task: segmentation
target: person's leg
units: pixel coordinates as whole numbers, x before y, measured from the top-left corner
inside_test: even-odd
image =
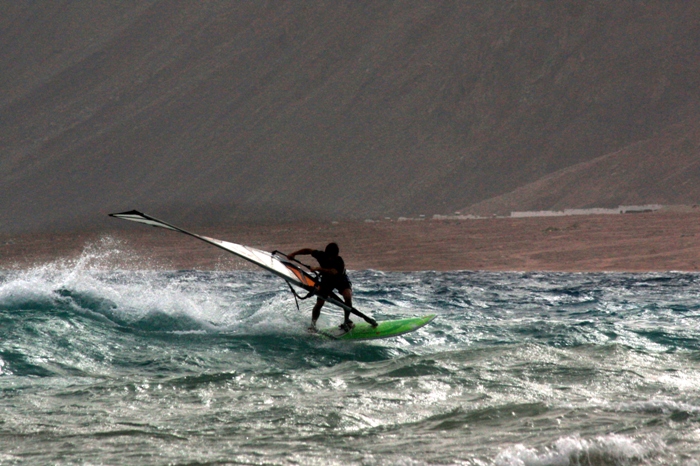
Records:
[[[317,298],[317,301],[313,308],[312,313],[312,327],[315,327],[317,321],[320,316],[321,309],[323,306],[325,302],[326,301],[320,298]]]
[[[340,292],[343,297],[345,302],[348,306],[352,307],[352,289],[350,288],[346,288]]]
[[[350,307],[352,307],[352,292],[351,288],[346,288],[340,292],[343,297],[345,304],[349,306]],[[345,317],[344,322],[346,322],[350,321],[350,311],[348,310],[344,310],[345,312]]]

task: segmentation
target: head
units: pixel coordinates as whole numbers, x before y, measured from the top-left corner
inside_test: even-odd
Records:
[[[327,245],[325,249],[325,253],[332,257],[338,256],[339,252],[339,248],[337,244],[333,242]]]

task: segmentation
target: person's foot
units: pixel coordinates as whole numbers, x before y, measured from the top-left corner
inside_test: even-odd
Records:
[[[354,329],[354,324],[352,321],[348,320],[339,326],[340,329],[346,332],[349,332],[353,327]]]
[[[317,327],[315,322],[312,321],[311,325],[307,329],[309,333],[317,333],[318,331]]]
[[[370,325],[374,328],[376,328],[378,325],[377,321],[373,319],[370,319]]]

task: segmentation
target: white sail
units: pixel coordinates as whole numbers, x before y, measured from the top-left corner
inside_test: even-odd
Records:
[[[316,286],[316,279],[291,262],[284,261],[277,256],[265,251],[242,245],[192,233],[140,212],[134,210],[128,212],[108,214],[113,217],[180,232],[201,240],[232,253],[267,270],[284,279],[292,284],[310,291]]]

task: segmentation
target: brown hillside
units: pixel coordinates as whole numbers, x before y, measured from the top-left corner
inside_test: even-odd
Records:
[[[0,232],[114,225],[103,214],[135,207],[173,220],[206,224],[305,219],[357,218],[444,213],[500,195],[562,169],[584,163],[652,137],[659,130],[686,119],[700,96],[700,3],[677,0],[566,1],[520,1],[270,2],[188,1],[76,2],[60,0],[49,2],[5,2],[0,23]],[[687,203],[689,194],[654,184],[635,195],[644,203],[663,197]],[[698,180],[691,172],[678,183]]]
[[[330,240],[337,241],[350,270],[370,269],[390,271],[443,270],[558,271],[616,271],[635,272],[658,271],[700,271],[700,208],[684,212],[665,211],[622,215],[598,215],[525,218],[501,218],[460,221],[452,220],[353,222],[301,222],[263,226],[214,227],[199,232],[213,237],[235,241],[269,251],[278,250],[289,252],[307,246],[322,247]],[[55,261],[58,267],[70,267],[77,263],[82,267],[101,268],[226,270],[244,268],[260,270],[245,261],[189,237],[160,229],[135,226],[130,229],[105,235],[93,232],[7,235],[0,234],[0,253],[3,268],[23,268],[40,266]]]
[[[505,214],[515,211],[561,210],[572,207],[584,208],[591,207],[616,207],[620,205],[660,204],[665,205],[677,204],[687,200],[700,200],[700,118],[695,118],[670,127],[649,140],[642,141],[610,154],[563,169],[508,193],[476,204],[462,210],[480,215]]]

